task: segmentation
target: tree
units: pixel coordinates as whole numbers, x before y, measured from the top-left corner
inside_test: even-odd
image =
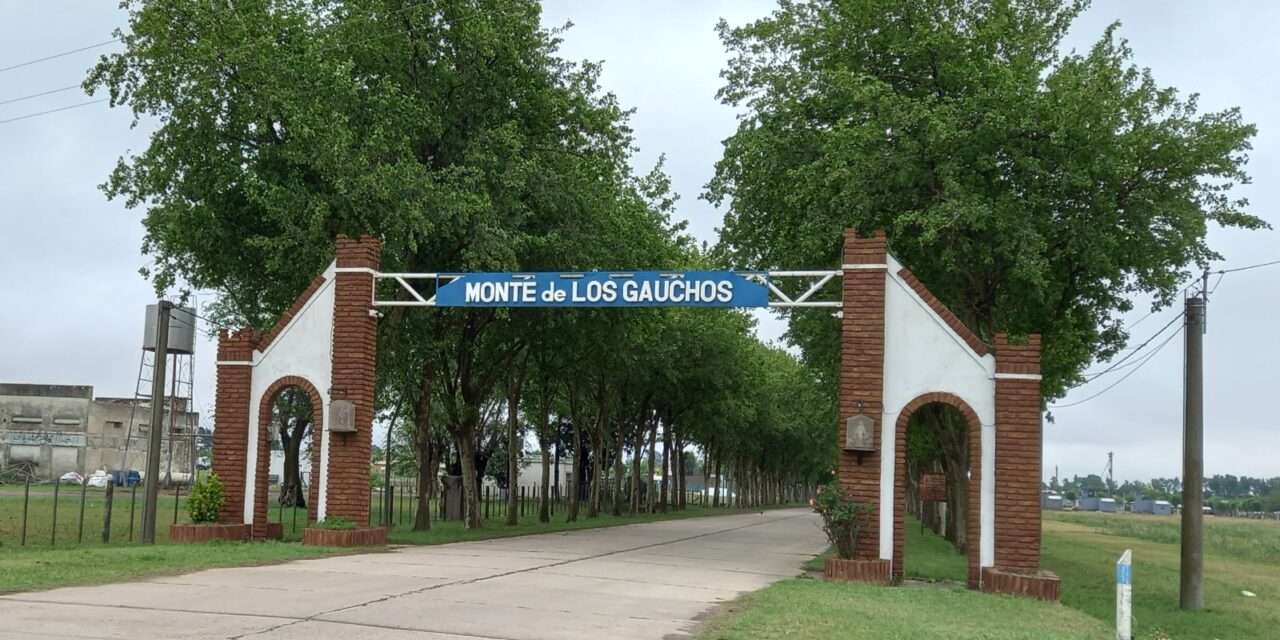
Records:
[[[1044,397],[1061,397],[1091,361],[1112,357],[1128,339],[1119,315],[1132,307],[1132,295],[1152,295],[1157,309],[1173,302],[1191,266],[1220,257],[1205,242],[1208,223],[1247,229],[1265,228],[1265,222],[1244,212],[1246,201],[1232,197],[1232,187],[1249,180],[1243,168],[1255,127],[1244,123],[1237,109],[1200,114],[1195,95],[1184,98],[1132,64],[1132,52],[1112,25],[1086,53],[1059,54],[1062,37],[1088,2],[1045,0],[980,1],[944,0],[843,2],[783,0],[773,15],[741,27],[718,26],[731,57],[721,101],[746,112],[726,146],[705,197],[728,205],[721,250],[744,266],[759,268],[827,265],[838,257],[842,228],[887,229],[891,251],[971,328],[988,341],[996,332],[1043,334]],[[819,314],[796,314],[789,336],[808,351],[821,352],[824,369],[834,372],[833,322]]]
[[[312,425],[312,407],[310,397],[302,388],[295,386],[288,386],[279,393],[272,408],[273,416],[273,423],[277,425],[282,449],[284,453],[283,472],[280,482],[278,501],[282,506],[297,507],[306,507],[306,496],[301,479],[300,466],[302,445]]]

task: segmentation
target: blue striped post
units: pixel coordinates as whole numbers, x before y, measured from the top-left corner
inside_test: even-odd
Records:
[[[1126,550],[1116,564],[1116,640],[1132,640],[1132,626],[1131,622],[1132,608],[1131,604],[1132,594],[1132,550]]]

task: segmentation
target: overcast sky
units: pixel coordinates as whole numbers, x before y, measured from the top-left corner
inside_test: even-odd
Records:
[[[146,147],[147,126],[131,129],[129,113],[97,104],[0,125],[0,381],[94,385],[97,395],[131,395],[137,370],[145,306],[155,295],[140,275],[141,213],[106,200],[97,188],[119,156]],[[735,112],[714,101],[725,56],[712,28],[721,16],[736,25],[769,12],[770,2],[557,2],[547,2],[545,22],[554,26],[571,19],[576,25],[565,37],[565,56],[605,61],[603,84],[637,112],[633,121],[640,150],[636,169],[647,170],[663,152],[680,199],[678,211],[698,238],[713,243],[723,214],[698,198],[735,123]],[[1066,46],[1086,49],[1109,23],[1119,19],[1141,65],[1153,68],[1157,82],[1200,94],[1204,110],[1238,105],[1259,130],[1249,168],[1256,182],[1240,191],[1252,200],[1252,211],[1280,228],[1280,189],[1269,182],[1280,166],[1280,94],[1272,70],[1280,52],[1270,28],[1280,22],[1280,4],[1132,0],[1097,3],[1075,26]],[[1206,348],[1206,474],[1280,475],[1280,422],[1265,401],[1280,391],[1280,340],[1273,329],[1280,310],[1280,267],[1227,275],[1211,300]],[[1117,478],[1134,479],[1180,475],[1182,344],[1178,338],[1117,387],[1079,406],[1053,409],[1056,423],[1046,427],[1045,478],[1057,465],[1063,476],[1102,472],[1108,451],[1115,451]],[[0,68],[105,40],[125,19],[114,2],[0,0]],[[77,84],[96,55],[109,47],[0,73],[0,101]],[[1280,232],[1247,233],[1214,229],[1209,238],[1231,267],[1280,259]],[[90,98],[74,90],[0,106],[0,121],[83,102]],[[196,404],[207,412],[213,396],[213,348],[203,339],[197,359]],[[1133,331],[1138,341],[1156,331],[1178,312],[1175,308],[1142,320]],[[1074,391],[1060,405],[1087,400],[1130,369]],[[761,337],[775,340],[784,327],[780,320],[764,318]],[[1141,304],[1129,321],[1138,321],[1148,310]]]

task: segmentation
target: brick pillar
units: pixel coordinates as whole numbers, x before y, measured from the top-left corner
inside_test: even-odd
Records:
[[[336,245],[336,267],[331,400],[350,400],[354,403],[355,433],[329,433],[325,517],[342,517],[363,526],[368,520],[370,504],[369,482],[376,375],[376,317],[372,315],[373,277],[366,269],[375,271],[379,268],[381,242],[372,236],[362,236],[357,239],[339,236]]]
[[[1040,336],[1030,335],[1024,344],[1012,344],[1007,334],[996,334],[995,340],[996,378],[995,415],[995,566],[999,569],[1015,571],[1034,571],[1039,569],[1041,544],[1040,490],[1042,473],[1042,439],[1040,369]]]
[[[861,413],[875,419],[874,435],[876,448],[882,448],[884,341],[886,270],[886,240],[882,231],[868,238],[858,237],[853,230],[845,230],[843,253],[843,303],[839,406],[839,443],[843,447],[847,418]],[[838,475],[842,484],[856,501],[877,506],[859,540],[856,558],[862,560],[879,559],[881,451],[863,454],[860,464],[856,454],[842,451],[839,458]]]
[[[218,336],[216,382],[216,410],[214,418],[212,469],[224,485],[225,501],[219,517],[220,522],[227,524],[239,524],[244,522],[245,479],[252,370],[252,354],[258,339],[257,333],[249,328],[232,332],[220,330]]]

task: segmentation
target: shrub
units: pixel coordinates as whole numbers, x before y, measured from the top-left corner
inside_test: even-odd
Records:
[[[861,533],[874,509],[871,506],[854,501],[845,491],[838,480],[833,480],[820,488],[816,498],[813,502],[813,508],[823,518],[823,529],[841,559],[852,559]]]
[[[225,498],[223,485],[216,474],[211,474],[205,478],[195,483],[187,502],[187,509],[192,523],[213,523],[218,521],[220,512],[224,504]]]
[[[313,526],[314,528],[336,530],[348,530],[357,528],[355,524],[351,521],[341,517],[329,517],[325,519],[317,522]]]

